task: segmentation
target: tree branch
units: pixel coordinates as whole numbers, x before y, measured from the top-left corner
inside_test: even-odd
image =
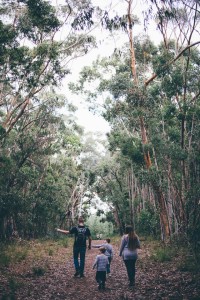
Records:
[[[175,62],[175,61],[179,59],[179,57],[183,55],[183,53],[192,47],[196,46],[196,45],[200,44],[200,41],[198,41],[190,45],[187,45],[176,57],[163,67],[163,69],[168,66]],[[145,86],[146,86],[158,76],[157,74],[153,74],[151,78],[150,78],[146,81],[145,82]]]

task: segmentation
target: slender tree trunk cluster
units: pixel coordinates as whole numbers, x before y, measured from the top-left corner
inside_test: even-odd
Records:
[[[171,165],[170,163],[166,167],[167,189],[163,187],[163,180],[159,174],[156,181],[153,177],[152,168],[156,168],[158,175],[161,170],[155,156],[155,154],[153,163],[149,150],[145,147],[149,143],[146,126],[144,119],[144,115],[140,114],[139,119],[141,138],[143,148],[143,152],[145,164],[148,171],[151,176],[150,184],[154,192],[155,201],[159,211],[160,221],[162,240],[166,241],[170,239],[173,233],[186,232],[188,224],[188,219],[186,215],[186,194],[190,189],[190,173],[188,164],[185,159],[181,160],[180,170],[181,178],[181,184],[178,186],[173,177]],[[180,143],[182,151],[187,151],[189,156],[192,153],[187,149],[191,147],[191,137],[190,135],[189,145],[186,147],[187,122],[184,107],[186,107],[187,91],[187,75],[189,68],[192,36],[194,32],[197,19],[194,18],[190,33],[187,41],[188,45],[186,47],[188,50],[188,57],[185,69],[184,78],[183,95],[178,95],[178,99],[182,97],[183,99],[181,106],[182,117],[181,120],[180,133],[181,139]],[[136,59],[133,36],[133,25],[132,12],[133,0],[127,1],[128,5],[127,17],[128,19],[128,31],[130,50],[130,54],[131,60],[130,64],[133,78],[133,88],[138,90],[138,94],[141,102],[146,101],[141,91],[141,83],[138,78],[136,66]],[[166,49],[169,49],[169,40],[167,36],[168,32],[167,28],[168,26],[168,21],[166,21],[160,17],[160,29],[163,36],[164,42]],[[137,181],[133,178],[128,181],[129,196],[130,202],[130,210],[131,218],[134,218],[132,211],[133,211],[132,207],[133,205],[132,200],[133,194],[131,188],[135,183]],[[157,74],[155,74],[144,82],[143,88],[147,89],[149,84],[156,78]],[[174,62],[180,57],[183,52],[179,50],[175,58],[170,63]],[[154,1],[159,14],[161,10],[157,1]],[[166,9],[167,5],[167,1],[164,1],[162,9]],[[197,3],[192,9],[195,9],[197,14]],[[192,119],[192,132],[194,125]],[[179,21],[178,26],[180,30],[181,30]]]

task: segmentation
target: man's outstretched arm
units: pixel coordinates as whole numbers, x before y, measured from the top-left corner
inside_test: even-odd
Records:
[[[57,228],[56,229],[57,231],[65,234],[69,234],[69,231]]]

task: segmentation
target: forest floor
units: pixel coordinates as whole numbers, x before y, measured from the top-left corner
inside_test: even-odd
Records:
[[[22,259],[18,262],[5,267],[1,267],[0,272],[0,300],[33,300],[55,300],[59,299],[72,300],[79,300],[83,299],[94,300],[113,300],[127,300],[131,299],[140,300],[149,299],[154,300],[196,300],[200,299],[200,275],[199,271],[180,270],[179,266],[182,259],[178,254],[171,261],[159,262],[152,259],[152,246],[147,242],[142,242],[142,246],[137,263],[136,283],[134,288],[130,289],[128,285],[126,270],[121,258],[118,256],[120,239],[114,242],[114,258],[111,265],[111,276],[107,278],[106,287],[106,291],[98,291],[97,284],[95,280],[95,270],[91,270],[95,258],[98,252],[98,249],[87,250],[86,257],[85,274],[85,278],[73,278],[74,270],[72,258],[72,243],[66,248],[62,246],[55,247],[52,242],[48,246],[45,253],[41,254],[44,249],[35,241],[31,241],[32,254],[26,255],[26,259]],[[100,244],[104,241],[93,241],[94,244]]]

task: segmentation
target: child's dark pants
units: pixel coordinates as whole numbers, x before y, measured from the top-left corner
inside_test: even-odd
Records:
[[[105,287],[106,277],[106,271],[97,271],[96,274],[96,280],[99,285],[99,289],[103,288],[102,289],[106,288]]]

